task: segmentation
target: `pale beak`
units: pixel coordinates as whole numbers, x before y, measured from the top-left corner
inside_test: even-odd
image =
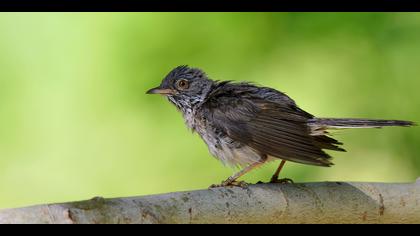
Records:
[[[170,89],[163,88],[157,87],[155,88],[153,88],[147,91],[146,94],[155,94],[168,95],[172,95],[174,94],[174,90]]]

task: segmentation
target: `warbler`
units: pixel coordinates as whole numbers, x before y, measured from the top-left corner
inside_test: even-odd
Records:
[[[342,143],[331,137],[328,130],[333,129],[372,128],[379,128],[387,126],[411,126],[415,124],[411,121],[397,120],[364,119],[346,118],[318,118],[298,107],[293,99],[276,89],[256,85],[246,82],[220,81],[211,80],[201,69],[184,66],[178,66],[169,72],[158,87],[148,90],[146,94],[162,94],[182,112],[186,125],[193,131],[197,132],[207,145],[211,154],[226,165],[233,167],[239,167],[243,169],[219,184],[215,184],[210,187],[229,186],[229,185],[246,186],[245,182],[238,182],[237,179],[253,169],[273,160],[282,160],[270,182],[289,182],[291,179],[279,179],[279,174],[286,161],[319,166],[332,166],[331,157],[323,150],[346,151],[341,147]]]

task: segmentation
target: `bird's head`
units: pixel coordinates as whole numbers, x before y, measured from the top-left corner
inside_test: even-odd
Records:
[[[205,99],[215,81],[210,80],[202,70],[195,68],[191,68],[187,66],[179,66],[170,71],[168,75],[164,78],[159,86],[151,89],[146,92],[148,94],[160,94],[165,96],[174,104],[180,109],[185,112],[189,109],[193,109],[194,107]]]

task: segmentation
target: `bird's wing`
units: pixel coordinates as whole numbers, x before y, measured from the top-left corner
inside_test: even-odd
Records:
[[[286,160],[307,164],[323,166],[329,166],[332,164],[329,160],[331,157],[322,150],[316,143],[317,141],[310,134],[307,125],[308,117],[295,107],[285,104],[271,102],[263,99],[250,99],[234,97],[217,97],[217,103],[224,106],[208,106],[207,113],[212,120],[215,126],[222,130],[232,139],[247,145],[267,155],[277,157]]]

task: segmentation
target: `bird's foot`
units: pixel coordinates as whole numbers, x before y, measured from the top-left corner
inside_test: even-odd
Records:
[[[248,183],[247,183],[243,181],[224,181],[220,184],[212,184],[209,188],[209,189],[221,187],[235,187],[248,188]]]
[[[283,183],[281,184],[289,183],[293,183],[295,182],[291,179],[287,178],[280,179],[276,178],[272,178],[269,183]],[[258,181],[258,182],[255,183],[257,184],[264,184],[266,183],[262,181]]]
[[[280,183],[285,184],[287,183],[292,184],[295,182],[292,179],[286,178],[279,179],[275,177],[273,177],[272,179],[271,177],[270,183]]]

